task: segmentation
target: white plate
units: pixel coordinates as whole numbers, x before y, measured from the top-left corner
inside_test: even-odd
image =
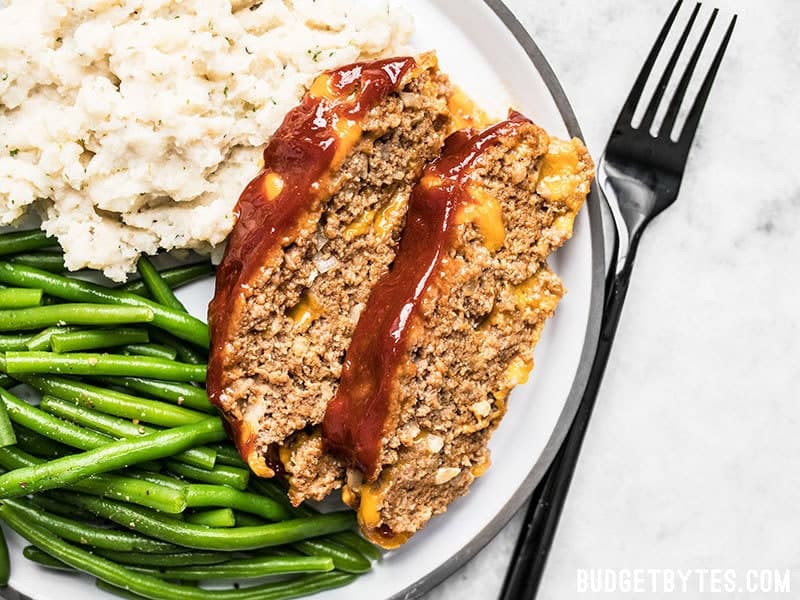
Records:
[[[493,467],[473,485],[470,495],[453,503],[445,515],[437,517],[401,549],[388,553],[372,572],[346,587],[317,596],[325,600],[372,600],[415,597],[434,586],[469,559],[500,530],[538,483],[557,449],[574,414],[596,343],[603,283],[603,245],[598,200],[594,193],[577,220],[573,239],[551,259],[551,266],[563,278],[568,291],[536,349],[536,366],[529,382],[512,393],[508,414],[491,440]],[[533,41],[499,0],[406,0],[416,22],[415,47],[420,50],[436,49],[442,69],[491,113],[502,116],[510,105],[519,109],[553,134],[564,137],[580,134],[575,117],[553,73]],[[23,541],[11,533],[8,541],[12,555],[12,578],[5,597],[15,597],[14,590],[38,600],[58,600],[83,597],[113,598],[94,587],[88,577],[60,575],[37,567],[21,556]],[[213,288],[209,280],[186,287],[179,294],[194,314],[204,317]]]

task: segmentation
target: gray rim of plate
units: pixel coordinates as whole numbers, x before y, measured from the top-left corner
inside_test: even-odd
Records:
[[[474,538],[448,559],[445,563],[399,593],[388,600],[412,600],[431,590],[465,564],[493,539],[525,503],[543,477],[561,445],[575,416],[586,384],[598,341],[602,314],[605,277],[604,233],[601,206],[601,196],[594,182],[586,204],[589,216],[592,258],[592,277],[589,315],[579,365],[566,402],[556,425],[542,453],[526,478],[507,503]],[[583,139],[579,124],[569,101],[555,73],[530,34],[502,0],[483,0],[510,32],[525,52],[543,80],[556,104],[570,136]]]
[[[592,255],[592,279],[589,317],[578,369],[564,407],[555,428],[538,460],[522,484],[498,514],[482,529],[480,533],[442,565],[388,600],[412,600],[431,590],[471,559],[494,538],[523,505],[543,477],[563,441],[576,413],[586,382],[598,340],[603,301],[605,269],[603,228],[599,194],[594,183],[586,204],[589,215]],[[580,127],[570,103],[556,75],[529,33],[502,0],[484,0],[521,46],[544,81],[554,100],[570,135],[582,139]],[[7,600],[32,600],[10,586],[2,589],[1,597]]]

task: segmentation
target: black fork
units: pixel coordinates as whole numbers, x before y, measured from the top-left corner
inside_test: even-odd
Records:
[[[533,494],[501,593],[501,600],[524,600],[534,598],[540,582],[609,356],[629,285],[633,264],[642,233],[651,220],[672,204],[677,197],[688,155],[702,113],[736,23],[736,15],[732,18],[682,127],[675,140],[672,135],[691,80],[719,11],[714,9],[690,57],[666,110],[664,118],[655,135],[650,133],[671,77],[699,13],[701,4],[696,5],[659,79],[639,125],[633,127],[633,117],[660,51],[678,15],[683,0],[678,0],[662,29],[633,86],[618,118],[598,167],[598,182],[608,201],[617,205],[618,213],[615,217],[618,234],[606,287],[606,298],[598,347],[583,396],[574,420],[560,449],[542,481]]]

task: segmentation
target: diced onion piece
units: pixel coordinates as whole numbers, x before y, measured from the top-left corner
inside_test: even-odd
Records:
[[[434,481],[436,485],[440,485],[444,484],[448,482],[461,473],[461,469],[453,467],[442,467],[437,470]]]
[[[317,254],[314,258],[314,263],[319,273],[323,274],[330,270],[338,265],[339,261],[334,257],[323,258],[321,254]]]

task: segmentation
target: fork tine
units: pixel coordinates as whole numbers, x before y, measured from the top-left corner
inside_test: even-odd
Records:
[[[682,4],[682,0],[677,0],[675,5],[660,32],[637,78],[619,115],[615,126],[615,130],[620,130],[624,128],[630,128],[633,116],[645,86],[657,57]]]
[[[701,5],[698,1],[667,64],[657,85],[640,124],[639,128],[647,132],[652,125],[660,104],[669,82],[675,67],[682,52],[700,10]]]
[[[696,132],[699,121],[712,87],[715,78],[734,29],[738,17],[734,15],[706,76],[690,111],[683,129],[678,140],[678,144],[687,155]]]
[[[716,18],[719,10],[715,8],[698,42],[673,96],[668,107],[658,133],[659,136],[669,136],[675,124],[679,111],[692,76],[696,67]]]

